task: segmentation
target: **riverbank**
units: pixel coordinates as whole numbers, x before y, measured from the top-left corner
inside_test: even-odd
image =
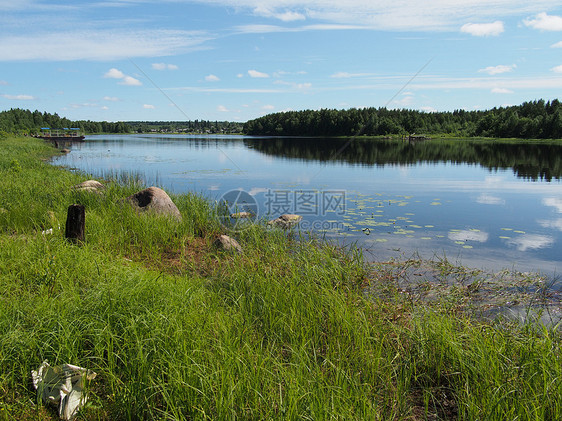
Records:
[[[111,180],[102,194],[76,191],[70,187],[88,178],[42,162],[57,151],[39,139],[9,138],[0,141],[0,231],[0,419],[58,419],[55,411],[37,406],[29,372],[46,360],[53,364],[71,363],[99,373],[89,387],[90,400],[83,411],[83,419],[303,419],[556,419],[562,417],[562,376],[561,339],[554,329],[531,323],[522,325],[504,320],[478,321],[460,309],[467,299],[461,288],[423,304],[391,282],[398,275],[365,265],[359,250],[346,251],[306,238],[297,239],[259,225],[236,234],[244,253],[221,252],[212,243],[224,231],[210,202],[194,194],[171,196],[184,218],[181,223],[136,213],[118,201],[144,187],[132,180]],[[64,241],[66,208],[74,202],[86,206],[86,242],[80,247]]]

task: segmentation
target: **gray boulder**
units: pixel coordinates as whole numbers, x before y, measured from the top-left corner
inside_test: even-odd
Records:
[[[288,229],[297,224],[302,220],[302,216],[294,214],[284,214],[279,217],[275,219],[268,222],[268,225],[274,226],[279,228]]]
[[[88,180],[73,186],[72,189],[76,191],[93,192],[98,192],[98,193],[106,187],[103,184],[96,180]]]
[[[181,214],[176,206],[165,191],[157,187],[149,187],[126,198],[127,201],[135,208],[140,211],[147,212],[152,212],[156,214],[169,217],[181,222],[182,218]]]
[[[220,235],[214,243],[214,245],[218,248],[222,250],[229,251],[235,251],[239,253],[242,253],[242,249],[239,243],[234,239],[226,235]]]

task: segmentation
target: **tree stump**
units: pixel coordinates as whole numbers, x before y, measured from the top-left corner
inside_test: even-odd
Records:
[[[77,204],[73,204],[68,207],[67,217],[65,231],[65,238],[69,241],[73,243],[77,243],[84,242],[85,236],[85,206]]]

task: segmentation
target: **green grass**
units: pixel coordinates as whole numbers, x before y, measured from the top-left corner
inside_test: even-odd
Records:
[[[153,419],[421,419],[559,419],[562,415],[562,377],[560,338],[554,329],[532,324],[523,326],[505,321],[482,322],[451,310],[451,304],[414,305],[394,290],[380,297],[364,292],[377,285],[360,252],[344,252],[335,246],[255,226],[235,235],[245,251],[241,254],[218,251],[212,242],[223,230],[210,203],[195,194],[172,196],[183,216],[181,225],[152,215],[139,215],[119,201],[142,187],[134,182],[111,182],[102,195],[75,192],[69,187],[88,178],[41,162],[55,151],[36,139],[10,138],[0,141],[0,383],[0,419],[58,419],[54,410],[37,406],[29,372],[46,359],[53,365],[67,362],[92,369],[98,373],[89,390],[90,401],[79,417],[88,420]],[[86,242],[80,247],[64,241],[66,208],[76,202],[86,206]],[[43,235],[41,231],[52,228],[53,235]]]

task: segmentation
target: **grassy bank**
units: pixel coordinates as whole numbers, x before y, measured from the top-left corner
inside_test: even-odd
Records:
[[[138,215],[119,200],[142,188],[134,182],[111,182],[102,195],[74,191],[69,187],[88,178],[49,165],[41,160],[56,152],[38,139],[9,138],[0,141],[0,401],[0,419],[57,419],[54,410],[36,405],[29,372],[46,359],[52,364],[72,363],[99,373],[89,389],[90,399],[80,419],[407,419],[558,419],[562,417],[562,361],[559,337],[554,330],[531,324],[523,326],[503,321],[480,322],[454,311],[452,303],[417,305],[390,287],[384,294],[365,294],[378,280],[360,258],[360,253],[347,252],[306,238],[296,239],[257,225],[236,235],[244,250],[241,254],[218,251],[212,242],[223,230],[210,203],[193,194],[172,197],[184,217],[181,225],[149,215]],[[63,237],[67,206],[77,202],[86,206],[86,242],[81,247],[68,244]]]

